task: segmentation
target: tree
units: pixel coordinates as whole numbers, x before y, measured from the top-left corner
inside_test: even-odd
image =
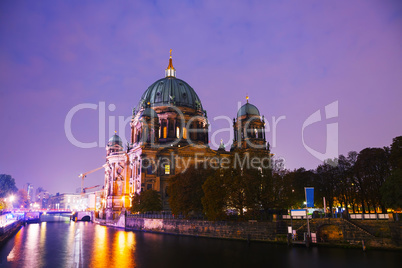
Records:
[[[290,183],[288,183],[284,180],[290,178],[285,176],[286,172],[284,170],[283,172],[277,173],[272,174],[272,181],[270,185],[268,181],[266,181],[265,189],[262,197],[263,207],[265,209],[271,208],[275,209],[290,208],[291,206],[292,191]]]
[[[155,190],[147,190],[142,193],[142,198],[141,202],[142,206],[142,212],[155,211],[161,211],[162,209],[162,204],[159,192]]]
[[[242,174],[242,170],[238,167],[232,167],[224,170],[223,175],[224,185],[226,189],[226,196],[227,210],[231,211],[235,211],[241,217],[243,217],[246,206],[246,194],[245,190],[246,184],[243,178]]]
[[[291,202],[292,200],[291,206],[302,207],[306,205],[304,205],[305,199],[305,187],[309,187],[314,186],[313,184],[314,174],[312,171],[306,170],[304,168],[300,168],[290,173],[293,175],[289,184],[289,181],[287,185],[292,187],[292,194]],[[290,189],[287,190],[290,192]]]
[[[226,189],[224,184],[223,177],[220,170],[217,170],[214,175],[208,177],[202,186],[204,194],[202,198],[203,211],[209,220],[215,221],[218,220],[222,220],[226,218]]]
[[[7,174],[0,174],[0,198],[6,198],[10,195],[16,193],[18,190],[17,186],[16,188],[14,177],[13,179],[12,176]]]
[[[132,202],[131,211],[135,213],[141,212],[141,199],[140,194],[136,193],[135,194],[133,197]]]
[[[382,201],[385,205],[387,207],[395,209],[400,208],[402,208],[402,170],[400,169],[395,169],[397,170],[393,170],[392,174],[387,179],[382,186],[380,190],[382,195]]]
[[[169,204],[172,210],[172,213],[177,215],[181,213],[187,218],[189,217],[190,213],[202,213],[203,209],[202,202],[202,197],[204,196],[204,192],[202,186],[207,178],[216,172],[210,168],[203,168],[203,166],[196,168],[195,166],[191,166],[185,171],[174,176],[168,179],[168,183],[169,185],[168,190],[169,200]]]
[[[232,158],[229,166],[222,167],[212,176],[207,179],[202,187],[205,195],[202,202],[204,210],[208,218],[215,220],[225,218],[226,213],[238,215],[241,218],[257,218],[263,210],[267,210],[272,204],[272,169],[269,167],[264,167],[258,160],[268,156],[267,152],[251,152],[244,154],[238,151]]]
[[[26,208],[30,207],[29,206],[29,203],[27,191],[23,189],[19,189],[17,193],[16,200],[15,199],[16,207],[21,208],[21,207]]]
[[[402,170],[402,136],[398,136],[393,139],[393,143],[391,144],[390,153],[390,160],[391,168],[394,169],[398,169]]]
[[[318,166],[316,170],[317,176],[314,184],[316,189],[318,189],[318,191],[320,198],[325,197],[328,203],[330,210],[331,215],[333,206],[334,208],[335,191],[337,183],[336,166],[328,160],[323,164]]]
[[[143,213],[153,211],[161,211],[162,209],[162,204],[159,192],[155,190],[148,190],[144,191],[139,194],[135,194],[132,201],[132,212],[138,212]]]
[[[390,175],[389,156],[389,152],[388,148],[364,148],[359,154],[355,165],[355,169],[356,175],[358,180],[357,181],[362,198],[362,206],[364,206],[364,202],[365,200],[369,209],[370,205],[376,211],[377,206],[381,206],[384,213],[385,207],[381,199],[380,189],[386,178]]]
[[[347,199],[351,206],[352,207],[353,213],[355,213],[355,209],[357,204],[358,204],[359,199],[359,195],[358,190],[356,184],[356,179],[355,164],[357,160],[358,154],[356,151],[350,151],[346,159],[347,165],[346,163],[347,169],[346,174],[347,178],[346,180],[347,186],[344,187],[346,187],[347,195],[348,195]]]
[[[402,207],[402,136],[394,138],[390,148],[390,158],[391,174],[385,181],[380,190],[382,196],[382,200],[387,207],[396,209]]]
[[[348,157],[343,156],[345,155],[340,155],[338,159],[338,164],[335,169],[336,175],[337,176],[335,192],[335,196],[340,206],[343,207],[348,208],[349,205],[355,203],[353,200],[354,192],[353,167],[356,161],[356,154],[352,152],[349,152]],[[346,210],[347,214],[349,211],[347,208]],[[354,205],[353,208],[354,210]]]

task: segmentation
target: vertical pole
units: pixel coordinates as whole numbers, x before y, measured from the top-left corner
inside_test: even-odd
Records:
[[[293,229],[292,216],[291,214],[291,223],[292,231]]]
[[[304,188],[305,192],[305,196],[306,206],[306,210],[307,226],[307,240],[311,239],[310,238],[310,228],[309,224],[308,211],[308,207],[307,192],[306,187]],[[309,241],[306,241],[306,243],[309,243]]]
[[[294,237],[293,237],[293,222],[292,222],[292,214],[291,214],[291,228],[292,228],[292,233],[291,233],[291,236],[293,241],[293,240]],[[292,212],[291,212],[292,213]]]
[[[82,175],[82,177],[81,180],[82,178],[81,183],[81,195],[83,192],[83,179],[84,181],[83,177]]]
[[[324,218],[326,218],[326,202],[325,197],[323,197],[323,201],[324,213]]]
[[[307,223],[307,228],[308,240],[310,237],[310,229],[308,215],[308,210],[306,207],[306,211]]]

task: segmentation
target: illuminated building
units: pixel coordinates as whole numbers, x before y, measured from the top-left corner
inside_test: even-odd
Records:
[[[183,171],[188,163],[196,163],[200,157],[209,159],[227,156],[237,150],[249,150],[258,145],[258,150],[264,150],[269,155],[266,145],[264,129],[264,121],[256,107],[248,102],[240,108],[233,125],[235,136],[232,147],[231,152],[226,152],[222,143],[218,150],[209,149],[209,138],[207,112],[204,110],[200,99],[192,87],[184,81],[176,77],[176,70],[173,66],[172,58],[170,54],[169,64],[165,71],[165,77],[151,84],[142,96],[137,106],[133,111],[130,124],[131,130],[131,137],[128,148],[124,148],[121,138],[116,134],[111,137],[106,147],[107,154],[105,167],[104,208],[102,213],[106,213],[106,218],[111,219],[115,214],[131,206],[131,197],[136,193],[151,189],[158,191],[161,197],[164,211],[169,209],[167,194],[168,178]]]

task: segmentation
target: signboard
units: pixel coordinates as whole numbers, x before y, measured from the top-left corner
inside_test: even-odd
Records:
[[[299,209],[297,210],[291,210],[291,214],[292,218],[294,216],[301,216],[306,217],[306,210],[304,209]]]
[[[311,242],[313,243],[317,243],[317,238],[316,233],[311,233]]]
[[[314,207],[314,188],[312,187],[305,187],[306,206],[307,208],[311,207],[310,208]]]

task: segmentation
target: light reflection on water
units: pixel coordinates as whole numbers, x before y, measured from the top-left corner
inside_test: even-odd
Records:
[[[116,233],[115,238],[117,235],[117,239],[114,239],[113,247],[115,250],[113,253],[113,264],[114,264],[118,267],[126,267],[130,266],[134,263],[133,254],[131,253],[135,252],[135,250],[134,233],[130,232],[127,232],[120,230]]]
[[[97,225],[93,228],[95,229],[95,234],[94,247],[92,252],[91,263],[91,267],[111,267],[109,263],[110,257],[111,256],[108,256],[107,248],[109,247],[107,240],[108,240],[108,236],[106,227]]]
[[[112,229],[104,226],[94,225],[94,241],[91,254],[90,263],[90,267],[131,267],[136,264],[134,258],[135,246],[135,233],[131,232],[127,232],[122,230],[116,229]],[[111,235],[108,234],[113,230]]]
[[[263,267],[334,267],[338,268],[357,267],[398,267],[400,252],[380,251],[370,250],[366,252],[356,249],[324,248],[308,248],[301,247],[289,248],[285,246],[253,242],[249,244],[245,242],[157,234],[126,231],[85,222],[51,223],[31,224],[24,227],[0,249],[0,267],[120,267]]]

